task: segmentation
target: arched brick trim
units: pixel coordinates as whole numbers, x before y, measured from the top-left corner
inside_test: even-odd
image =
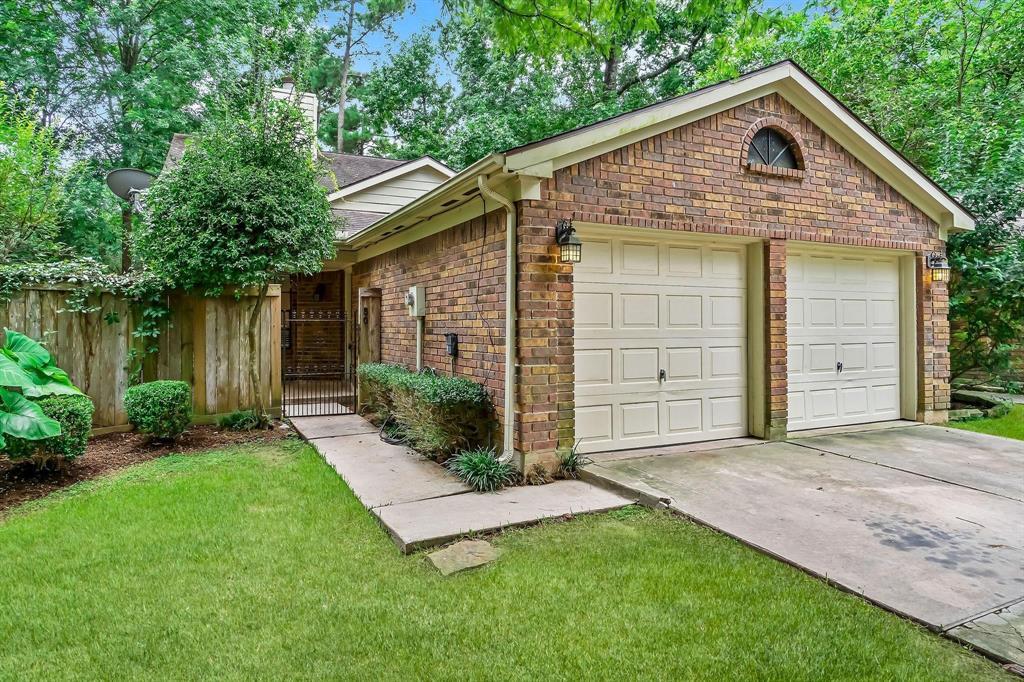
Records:
[[[749,128],[743,139],[740,157],[743,167],[753,172],[769,175],[775,175],[796,178],[803,178],[805,170],[805,161],[802,137],[798,129],[782,118],[773,116],[760,119]],[[784,132],[795,143],[793,151],[797,162],[798,169],[779,168],[762,164],[753,164],[747,162],[749,146],[757,132],[764,128],[775,128]]]

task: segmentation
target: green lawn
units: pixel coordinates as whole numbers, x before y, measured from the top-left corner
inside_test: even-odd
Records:
[[[191,456],[169,456],[33,504],[0,522],[0,679],[280,678],[413,679],[767,679],[788,681],[830,679],[1007,679],[997,666],[951,643],[708,530],[668,515],[635,508],[506,534],[497,540],[505,554],[491,567],[445,579],[434,573],[421,555],[403,556],[334,474],[307,445],[289,441]]]
[[[1015,405],[1008,414],[1002,417],[993,419],[982,419],[960,422],[950,422],[949,426],[955,428],[1004,437],[1024,440],[1024,405]]]

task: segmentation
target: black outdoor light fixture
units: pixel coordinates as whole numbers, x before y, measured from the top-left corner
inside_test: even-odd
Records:
[[[950,278],[950,266],[945,256],[942,253],[934,252],[927,256],[927,265],[931,272],[931,280],[937,282],[948,282]]]
[[[579,263],[582,259],[582,243],[576,234],[572,219],[562,218],[556,224],[556,242],[560,247],[560,261],[563,263]]]

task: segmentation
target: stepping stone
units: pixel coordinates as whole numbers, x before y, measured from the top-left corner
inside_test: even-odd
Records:
[[[486,541],[476,540],[464,540],[428,555],[428,559],[442,575],[446,576],[462,571],[481,566],[496,560],[500,554],[499,550]]]

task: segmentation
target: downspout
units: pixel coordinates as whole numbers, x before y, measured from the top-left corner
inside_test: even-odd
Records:
[[[503,448],[503,456],[513,460],[514,455],[515,395],[516,329],[515,325],[516,307],[516,278],[517,256],[516,211],[513,203],[507,198],[497,193],[489,186],[485,175],[478,175],[477,184],[482,196],[495,202],[505,208],[506,216],[506,269],[505,356]]]

